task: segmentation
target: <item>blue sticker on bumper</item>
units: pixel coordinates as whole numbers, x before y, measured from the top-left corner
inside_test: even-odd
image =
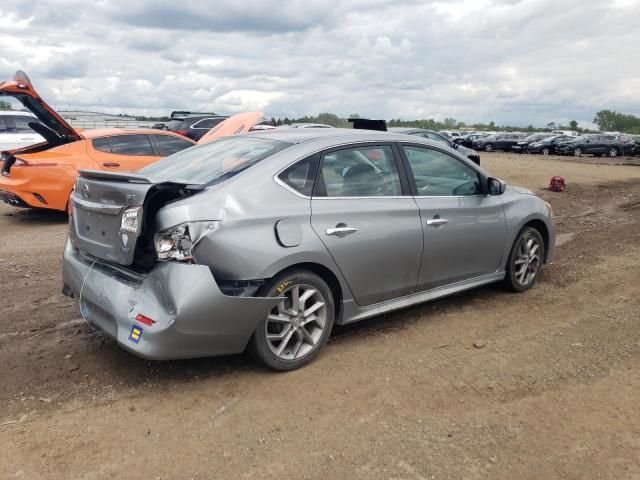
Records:
[[[142,328],[137,326],[133,326],[129,335],[128,340],[129,340],[137,344],[138,344],[141,338],[143,332]]]

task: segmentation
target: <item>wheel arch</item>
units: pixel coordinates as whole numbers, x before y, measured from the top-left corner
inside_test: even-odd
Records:
[[[302,262],[286,267],[275,274],[272,278],[274,278],[286,272],[294,270],[307,270],[319,276],[322,280],[326,282],[330,289],[333,297],[335,309],[334,317],[335,323],[340,323],[341,321],[343,310],[342,302],[344,298],[341,284],[335,273],[325,266],[318,263],[310,262]]]
[[[520,233],[524,228],[531,227],[535,229],[539,232],[542,237],[545,249],[545,254],[544,263],[546,263],[549,255],[550,250],[549,246],[550,238],[550,233],[544,221],[537,219],[531,219],[523,225],[524,226],[520,229]]]

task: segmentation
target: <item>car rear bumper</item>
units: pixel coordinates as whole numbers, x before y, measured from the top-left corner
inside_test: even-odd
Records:
[[[64,254],[63,271],[63,293],[76,299],[82,315],[87,321],[115,339],[120,346],[140,357],[159,360],[211,356],[241,353],[260,322],[281,299],[273,298],[237,297],[224,295],[220,290],[208,266],[161,261],[149,274],[139,275],[90,258],[78,251],[67,241]],[[140,314],[157,322],[150,326],[135,319]]]
[[[12,192],[5,191],[0,189],[0,200],[10,205],[15,207],[19,207],[30,208],[31,206],[24,201],[21,197]]]

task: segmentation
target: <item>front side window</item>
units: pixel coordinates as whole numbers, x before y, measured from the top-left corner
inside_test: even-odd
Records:
[[[137,156],[155,156],[150,140],[147,135],[139,135],[119,135],[107,137],[111,147],[111,151],[113,154]]]
[[[206,119],[203,119],[191,125],[191,128],[198,129],[204,129],[208,130],[212,128],[214,126],[222,121],[224,119],[217,119],[210,118]]]
[[[194,145],[194,144],[182,138],[178,138],[170,135],[152,135],[155,141],[158,149],[161,156],[168,156],[190,147]]]
[[[482,193],[478,175],[475,170],[453,157],[443,152],[426,147],[408,146],[402,146],[408,160],[412,174],[416,184],[418,196],[463,196],[478,195]]]
[[[391,146],[361,146],[331,152],[324,155],[321,174],[326,196],[331,197],[370,197],[401,196],[402,192],[399,175]]]

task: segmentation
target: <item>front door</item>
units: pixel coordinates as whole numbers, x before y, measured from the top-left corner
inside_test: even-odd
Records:
[[[506,239],[506,221],[500,196],[487,196],[482,193],[479,176],[475,169],[444,151],[429,147],[403,144],[402,149],[407,161],[410,179],[415,181],[416,201],[419,207],[424,235],[424,251],[418,285],[419,290],[435,288],[496,272],[500,267]]]
[[[316,189],[311,204],[312,213],[311,220],[312,227],[332,256],[351,290],[357,303],[361,305],[369,305],[415,292],[419,272],[422,249],[423,235],[418,208],[410,194],[405,180],[401,181],[398,162],[391,145],[359,145],[324,152]]]

